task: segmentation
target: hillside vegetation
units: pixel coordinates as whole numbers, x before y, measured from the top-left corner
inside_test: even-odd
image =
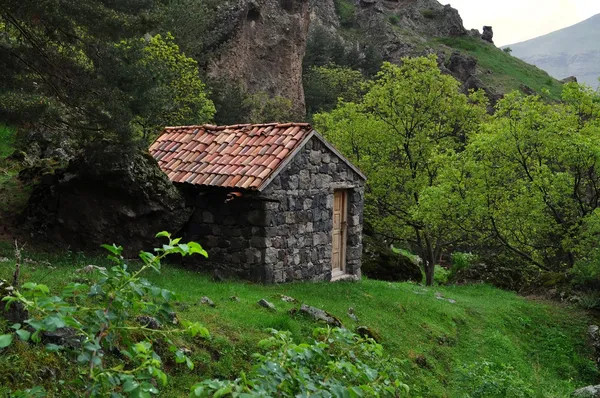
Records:
[[[303,303],[326,310],[338,317],[349,330],[365,324],[379,336],[386,352],[404,361],[405,381],[411,388],[411,397],[488,397],[492,396],[553,397],[568,396],[574,388],[591,383],[597,375],[585,337],[588,320],[582,312],[564,306],[528,299],[484,285],[425,288],[416,284],[382,282],[367,280],[357,283],[298,283],[279,286],[265,286],[233,281],[225,283],[213,282],[207,275],[175,266],[165,266],[161,274],[149,275],[151,281],[178,294],[177,316],[182,319],[200,322],[208,328],[212,337],[206,341],[188,340],[183,342],[196,366],[192,372],[181,366],[168,365],[169,383],[160,396],[184,396],[192,384],[206,378],[233,378],[250,367],[259,340],[266,337],[268,328],[289,331],[297,342],[307,341],[318,323],[301,315],[291,315],[289,311]],[[11,389],[44,385],[51,396],[60,396],[60,384],[79,371],[68,365],[62,353],[44,352],[39,345],[26,350],[26,343],[19,343],[4,351],[0,357],[0,395]],[[77,253],[53,254],[27,251],[23,253],[26,263],[22,269],[22,283],[33,281],[44,283],[55,291],[73,281],[89,284],[100,277],[98,273],[86,274],[76,271],[90,264],[109,266],[106,260]],[[10,278],[14,269],[11,244],[1,244],[0,249],[0,278]],[[271,312],[256,305],[262,297],[276,304],[276,311]],[[208,296],[216,304],[215,308],[199,303],[202,296]],[[300,303],[290,303],[280,300],[281,295],[292,296]],[[350,306],[354,309],[358,322],[348,316]]]
[[[561,100],[562,84],[546,72],[533,65],[527,63],[501,50],[492,44],[476,38],[466,36],[464,37],[446,38],[436,39],[439,42],[476,58],[478,62],[479,76],[486,85],[498,93],[504,94],[516,90],[523,91],[525,86],[534,92],[552,100]]]

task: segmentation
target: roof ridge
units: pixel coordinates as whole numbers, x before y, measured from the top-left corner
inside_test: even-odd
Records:
[[[192,129],[202,129],[216,131],[220,131],[228,129],[231,130],[244,128],[267,127],[271,126],[280,128],[291,127],[311,127],[311,124],[306,122],[288,122],[284,123],[278,122],[272,122],[268,123],[243,123],[231,125],[216,125],[212,124],[194,125],[172,126],[164,127],[164,130]]]

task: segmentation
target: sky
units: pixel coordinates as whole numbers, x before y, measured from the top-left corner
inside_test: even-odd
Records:
[[[458,9],[467,29],[475,28],[481,30],[484,25],[492,25],[494,32],[494,41],[497,46],[513,44],[543,35],[575,24],[600,13],[600,0],[466,0],[440,0],[444,4],[451,4],[453,8]]]

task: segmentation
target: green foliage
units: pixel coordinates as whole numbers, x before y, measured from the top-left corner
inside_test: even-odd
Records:
[[[398,361],[384,355],[382,346],[371,339],[364,339],[345,329],[315,329],[314,334],[315,340],[310,343],[295,344],[290,333],[271,330],[272,337],[260,342],[260,347],[266,350],[266,354],[256,354],[258,363],[250,372],[233,381],[206,380],[193,386],[190,396],[195,397],[222,396],[226,397],[259,396],[280,396],[285,397],[308,396],[345,396],[400,397],[408,395],[409,387],[399,380],[404,376],[399,369]]]
[[[531,398],[536,397],[535,391],[522,379],[518,371],[509,365],[500,364],[484,361],[462,366],[459,370],[461,377],[461,384],[466,392],[460,397],[469,398],[500,397]]]
[[[12,128],[6,126],[0,125],[0,161],[11,154],[14,150],[15,134],[15,130]]]
[[[515,57],[480,39],[473,37],[452,37],[436,39],[438,42],[462,51],[476,58],[480,69],[485,72],[489,70],[493,73],[482,73],[481,78],[485,84],[500,93],[508,93],[515,90],[519,90],[524,86],[529,87],[547,99],[558,101],[561,97],[562,86],[559,81],[550,77],[546,72]]]
[[[338,317],[350,331],[357,325],[366,325],[379,334],[386,354],[401,360],[402,382],[411,386],[410,397],[458,397],[470,391],[460,384],[459,365],[485,360],[499,364],[510,364],[531,389],[545,392],[539,396],[550,398],[567,396],[578,387],[595,383],[598,375],[592,356],[592,348],[586,344],[586,332],[589,321],[584,312],[576,308],[523,297],[485,285],[420,287],[412,283],[391,283],[365,279],[357,283],[299,283],[280,285],[257,285],[235,280],[216,284],[210,276],[196,270],[163,262],[160,274],[151,272],[146,275],[150,282],[177,293],[176,309],[178,318],[201,321],[211,332],[211,339],[193,339],[182,334],[175,342],[191,351],[187,354],[195,366],[193,371],[175,364],[173,355],[160,350],[164,370],[168,375],[168,386],[159,386],[161,396],[174,397],[187,396],[190,386],[203,379],[235,380],[244,371],[247,375],[255,363],[252,356],[257,350],[258,342],[268,337],[265,328],[289,331],[297,344],[313,342],[312,332],[318,325],[306,316],[290,316],[289,311],[299,305],[279,300],[282,293],[301,302],[324,309]],[[68,388],[59,381],[76,379],[81,368],[64,352],[46,352],[41,345],[22,343],[16,335],[15,342],[0,353],[0,396],[12,390],[28,388],[33,385],[43,385],[49,396],[64,396]],[[84,274],[75,271],[90,264],[111,267],[109,260],[74,252],[41,252],[28,245],[22,255],[34,261],[22,265],[22,283],[33,281],[46,284],[53,293],[74,282],[92,285],[103,276],[98,273]],[[0,262],[0,278],[10,279],[14,270],[11,242],[0,242],[0,257],[7,257],[10,261]],[[255,303],[264,297],[276,305],[277,312],[266,311]],[[217,308],[197,304],[204,295],[216,302]],[[122,361],[117,352],[108,351],[105,356],[116,364]],[[429,368],[422,368],[415,363],[418,356],[426,358]],[[361,323],[356,323],[348,314],[348,307],[352,307]],[[457,303],[436,299],[437,292]],[[139,269],[135,262],[129,262],[130,269]],[[241,301],[231,301],[230,296],[238,296]],[[157,343],[154,348],[165,347]]]
[[[478,256],[472,253],[458,252],[453,252],[451,255],[451,263],[452,265],[451,270],[451,274],[453,275],[460,271],[467,269],[473,265],[474,263],[478,261]]]
[[[183,256],[196,254],[207,255],[203,248],[196,242],[180,243],[180,238],[174,239],[164,231],[156,236],[167,238],[169,242],[151,252],[141,252],[139,256],[143,264],[139,270],[131,272],[122,254],[123,248],[115,245],[102,245],[109,253],[108,259],[115,263],[111,270],[98,269],[102,277],[91,285],[73,282],[66,285],[58,295],[52,296],[47,285],[31,282],[23,284],[20,291],[3,299],[8,306],[19,301],[29,312],[30,318],[25,321],[26,325],[16,324],[11,327],[16,333],[0,336],[0,348],[9,346],[16,338],[38,344],[42,342],[45,332],[69,331],[60,344],[46,343],[45,348],[49,352],[64,351],[83,369],[78,378],[67,384],[72,392],[78,391],[90,396],[148,396],[160,393],[156,385],[167,385],[167,375],[162,369],[163,361],[157,352],[155,344],[162,340],[175,359],[176,363],[184,363],[192,370],[194,365],[184,352],[173,342],[172,337],[182,333],[194,337],[209,337],[208,330],[198,323],[182,322],[182,327],[178,326],[171,303],[176,296],[173,292],[157,287],[140,276],[149,269],[160,273],[162,259],[169,255],[176,254]],[[113,366],[107,353],[117,351],[122,358],[121,362]],[[152,317],[163,326],[157,329],[140,320]],[[135,320],[131,319],[137,315],[146,316]]]
[[[196,125],[205,123],[211,120],[215,112],[214,104],[206,96],[206,89],[199,76],[198,65],[196,61],[182,54],[172,35],[168,34],[164,36],[158,35],[148,38],[126,41],[118,44],[117,48],[129,62],[125,63],[123,76],[133,76],[137,74],[143,76],[140,80],[155,81],[161,83],[150,90],[145,90],[136,92],[133,100],[137,115],[133,120],[134,125],[138,126],[145,141],[152,141],[160,130],[167,125]],[[136,86],[129,88],[135,92]]]
[[[425,189],[437,184],[438,175],[446,163],[446,158],[461,148],[461,140],[477,130],[485,112],[484,102],[481,93],[473,94],[470,98],[458,92],[458,82],[450,76],[440,74],[435,57],[406,59],[400,67],[386,63],[360,103],[342,103],[333,112],[315,115],[316,127],[367,175],[366,217],[378,232],[404,242],[406,247],[414,248],[422,258],[428,284],[432,284],[434,267],[444,247],[453,240],[452,231],[445,227],[438,227],[428,219],[428,208],[422,208],[421,195]]]
[[[507,47],[503,49],[504,52],[510,55],[511,54],[513,50],[509,47]]]
[[[159,0],[129,0],[117,3],[107,0],[86,0],[82,2],[52,0],[48,2],[8,0],[3,6],[0,23],[0,121],[17,127],[42,128],[49,133],[68,134],[74,143],[84,146],[93,140],[108,139],[119,140],[123,145],[117,147],[125,150],[131,147],[142,132],[147,135],[159,125],[208,120],[214,111],[210,102],[205,98],[195,62],[183,56],[171,37],[154,36],[147,41],[138,39],[156,22]]]
[[[337,16],[338,15],[340,23],[343,27],[350,28],[355,26],[357,21],[356,20],[357,17],[356,12],[356,6],[352,0],[334,0],[334,3]]]
[[[400,17],[398,15],[392,14],[388,17],[389,22],[393,25],[398,25],[400,21]]]
[[[433,202],[429,207],[430,214],[438,213],[439,226],[451,219],[475,240],[480,239],[484,242],[503,247],[505,251],[543,269],[557,271],[572,267],[578,261],[593,261],[599,229],[598,212],[600,148],[600,107],[597,93],[576,85],[565,86],[564,104],[549,104],[535,96],[526,97],[518,93],[509,94],[498,104],[496,113],[485,126],[482,132],[472,136],[465,151],[448,161],[441,183],[426,195]],[[439,206],[441,198],[447,203],[446,209]]]
[[[436,265],[435,270],[434,278],[434,282],[438,285],[443,285],[447,284],[450,278],[451,272],[451,271],[441,266]]]
[[[436,14],[434,10],[428,9],[426,9],[421,11],[422,16],[427,19],[434,19],[436,18]]]
[[[310,115],[320,112],[327,112],[333,110],[337,105],[340,99],[347,102],[359,102],[364,92],[365,80],[363,76],[359,71],[346,67],[331,64],[324,66],[312,66],[303,77],[305,95],[308,115]]]
[[[297,120],[302,118],[294,108],[291,100],[281,97],[271,97],[265,92],[259,92],[259,93],[248,95],[243,103],[244,108],[248,110],[247,116],[244,120],[250,123],[265,123],[277,121],[282,122]]]

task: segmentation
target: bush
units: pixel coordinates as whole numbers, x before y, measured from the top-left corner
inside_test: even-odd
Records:
[[[435,11],[430,9],[426,9],[421,11],[422,16],[427,19],[435,19],[436,15]]]
[[[334,1],[336,12],[339,18],[340,24],[344,27],[350,28],[356,26],[356,8],[354,4],[350,1],[346,0],[336,0]]]
[[[463,397],[467,398],[500,397],[527,398],[534,396],[534,392],[521,377],[518,371],[508,365],[498,364],[491,362],[484,361],[475,363],[468,365],[464,365],[459,369],[461,389],[464,393]]]
[[[292,341],[290,332],[279,332],[271,329],[271,337],[260,342],[260,347],[266,350],[266,354],[255,354],[258,362],[248,374],[242,374],[236,381],[206,380],[193,386],[191,396],[198,397],[225,396],[229,397],[248,396],[309,397],[307,396],[334,397],[399,397],[408,396],[409,387],[400,381],[405,376],[399,371],[400,365],[398,361],[384,355],[382,346],[371,339],[362,338],[345,329],[315,329],[313,342],[305,344],[297,344]]]
[[[179,239],[172,239],[168,233],[162,232],[156,237],[167,237],[168,243],[150,253],[141,251],[142,267],[136,271],[131,271],[121,254],[123,247],[103,245],[111,254],[107,257],[116,264],[109,270],[92,266],[91,270],[98,272],[103,276],[91,286],[78,283],[68,283],[59,295],[51,296],[48,286],[31,282],[25,283],[21,290],[3,299],[8,305],[19,302],[26,308],[30,317],[23,325],[18,323],[11,326],[12,333],[0,335],[0,349],[10,346],[15,339],[44,344],[48,352],[63,352],[80,366],[80,377],[65,384],[63,388],[77,396],[107,396],[120,397],[123,392],[128,396],[148,397],[159,393],[158,386],[167,384],[167,375],[162,369],[163,361],[155,349],[155,344],[163,342],[176,363],[183,363],[193,370],[194,364],[170,338],[181,334],[208,337],[208,330],[197,323],[183,322],[179,325],[171,304],[175,296],[173,292],[160,288],[141,278],[142,273],[149,270],[160,271],[162,259],[171,254],[187,255],[196,254],[207,255],[200,245],[194,242],[182,244]],[[118,365],[112,366],[109,353],[120,356]],[[32,396],[41,390],[36,387],[29,392],[21,392],[22,396]]]
[[[478,256],[469,252],[470,253],[460,252],[454,252],[451,256],[451,275],[454,276],[458,272],[469,268],[480,259]]]
[[[394,25],[398,25],[400,21],[400,17],[396,15],[392,14],[393,15],[390,15],[388,19],[391,24]]]
[[[451,271],[441,266],[437,265],[435,268],[434,278],[434,282],[438,284],[439,285],[443,285],[447,284],[450,278],[451,272]]]

